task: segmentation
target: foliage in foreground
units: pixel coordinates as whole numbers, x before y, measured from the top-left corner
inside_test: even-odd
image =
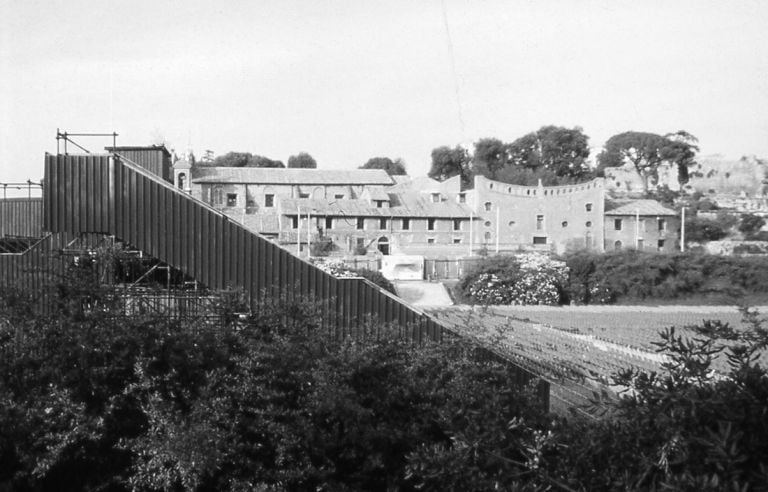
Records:
[[[34,312],[22,291],[0,291],[0,490],[562,490],[595,491],[632,490],[760,490],[768,481],[768,374],[754,360],[768,346],[768,329],[755,315],[748,315],[751,329],[739,332],[722,323],[703,323],[696,340],[685,340],[672,330],[665,332],[659,347],[671,357],[660,374],[618,373],[615,382],[629,389],[623,396],[602,401],[603,416],[596,420],[553,418],[542,413],[530,389],[516,387],[508,366],[476,358],[472,347],[461,342],[417,347],[394,339],[336,340],[328,336],[313,303],[283,302],[262,305],[244,319],[234,314],[244,310],[237,295],[221,295],[222,326],[181,324],[148,317],[120,318],[96,287],[83,299],[82,283],[73,298],[62,285],[57,311],[46,317]],[[729,375],[713,374],[709,363],[719,353],[727,354],[732,367]]]

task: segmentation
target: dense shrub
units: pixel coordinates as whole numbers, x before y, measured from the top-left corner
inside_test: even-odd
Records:
[[[152,317],[123,317],[114,305],[91,303],[78,310],[85,293],[91,301],[110,297],[83,281],[74,288],[58,285],[61,298],[50,315],[37,314],[28,292],[0,290],[0,475],[0,490],[126,490],[289,490],[463,490],[561,490],[582,491],[651,490],[732,491],[764,490],[768,479],[768,373],[755,360],[768,346],[768,330],[754,313],[745,312],[748,328],[735,330],[720,322],[703,322],[694,339],[685,339],[671,329],[663,333],[659,349],[670,358],[658,374],[624,370],[613,379],[625,393],[598,402],[605,417],[589,420],[554,417],[543,413],[531,390],[511,384],[515,373],[508,365],[479,358],[474,347],[462,341],[417,347],[391,338],[338,340],[328,336],[316,305],[300,299],[272,301],[241,317],[242,299],[236,291],[223,295],[218,310],[235,310],[217,326],[175,323]],[[713,374],[711,360],[721,352],[727,354],[731,370],[726,374]],[[582,274],[593,270],[582,263]]]
[[[531,390],[509,384],[515,374],[509,365],[477,358],[473,347],[459,342],[419,347],[387,336],[368,340],[336,340],[321,327],[322,319],[316,305],[301,299],[264,304],[243,318],[241,298],[235,291],[224,295],[217,309],[235,311],[218,326],[181,324],[158,318],[124,318],[115,310],[84,310],[76,316],[61,310],[49,316],[34,315],[26,296],[0,291],[0,442],[0,490],[411,490],[432,478],[421,473],[427,465],[426,450],[463,450],[476,439],[488,439],[489,450],[508,442],[526,441],[548,422]],[[497,485],[522,469],[508,460],[525,461],[525,449],[506,449],[504,459],[487,455],[474,482]],[[526,422],[512,431],[498,434],[511,421]]]
[[[716,241],[725,238],[728,234],[728,230],[719,221],[712,219],[696,217],[688,217],[685,221],[685,240],[692,242],[701,242]]]
[[[741,214],[738,230],[749,240],[754,239],[757,234],[766,222],[764,218],[753,214]]]
[[[462,295],[474,303],[483,304],[546,304],[551,305],[560,303],[563,298],[563,290],[568,274],[564,263],[551,260],[544,255],[534,254],[524,254],[516,256],[496,256],[484,259],[472,267],[460,280],[458,286]]]
[[[729,296],[737,298],[744,295],[768,295],[768,257],[731,257],[694,253],[658,254],[627,250],[602,254],[587,252],[580,252],[569,255],[565,259],[571,273],[568,284],[569,295],[575,302],[596,303],[614,300],[621,302],[648,299],[682,299],[688,297],[716,296],[723,297]],[[599,291],[600,295],[596,296],[594,291]]]

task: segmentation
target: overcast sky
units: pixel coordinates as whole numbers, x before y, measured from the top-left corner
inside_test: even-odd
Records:
[[[546,124],[583,127],[596,154],[610,135],[629,130],[663,133],[685,129],[699,138],[703,154],[720,153],[732,157],[755,154],[768,158],[768,1],[516,1],[392,0],[380,1],[172,1],[0,0],[0,182],[42,178],[43,152],[56,152],[56,128],[74,132],[119,132],[118,145],[143,145],[162,141],[180,153],[191,147],[198,156],[207,148],[218,154],[237,149],[284,161],[303,150],[316,157],[320,168],[357,168],[372,156],[402,157],[413,176],[427,173],[431,149],[493,136],[509,142]],[[87,148],[98,151],[109,141],[80,139]]]

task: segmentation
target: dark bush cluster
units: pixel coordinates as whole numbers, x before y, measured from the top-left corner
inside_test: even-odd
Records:
[[[768,257],[736,257],[691,253],[665,254],[645,253],[630,250],[603,254],[584,252],[573,253],[565,258],[570,270],[569,291],[571,300],[580,303],[598,303],[607,299],[618,302],[630,302],[642,300],[661,300],[694,298],[704,300],[708,298],[719,299],[768,296]],[[594,290],[597,285],[603,296],[600,300],[586,294]]]
[[[215,311],[222,315],[218,324],[189,320],[182,323],[154,317],[126,317],[102,300],[101,289],[80,283],[75,290],[59,285],[60,300],[48,314],[39,314],[31,294],[14,289],[0,292],[0,491],[149,491],[462,490],[583,491],[654,490],[726,491],[763,490],[768,479],[768,374],[755,360],[768,344],[767,329],[754,313],[744,312],[750,329],[734,330],[726,324],[706,322],[696,328],[699,336],[689,340],[668,329],[658,345],[670,358],[659,373],[624,371],[615,376],[615,386],[629,391],[597,402],[605,415],[592,421],[544,414],[532,388],[513,384],[515,372],[506,364],[478,357],[473,345],[460,341],[421,346],[384,336],[353,340],[333,338],[323,325],[317,305],[305,300],[275,300],[249,312],[237,292],[223,293]],[[713,374],[711,360],[721,352],[727,355],[731,369],[728,374]]]

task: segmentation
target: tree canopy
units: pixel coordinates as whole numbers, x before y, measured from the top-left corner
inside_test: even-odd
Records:
[[[393,160],[387,157],[372,157],[363,165],[358,169],[381,169],[386,171],[390,175],[407,175],[405,164],[402,159],[397,159]]]
[[[472,173],[470,163],[471,161],[469,153],[465,148],[457,145],[454,149],[447,146],[442,146],[435,149],[431,152],[432,162],[428,176],[439,181],[444,181],[455,176],[460,176],[464,186],[470,185],[472,178]]]
[[[248,152],[227,152],[229,153],[216,157],[211,163],[202,163],[198,164],[210,167],[254,167],[277,168],[284,168],[285,166],[280,160],[273,160],[263,156],[252,154]]]
[[[300,152],[299,154],[290,156],[287,162],[287,168],[317,168],[317,163],[315,159],[309,154],[305,152]]]
[[[429,176],[441,180],[457,175],[462,175],[462,183],[469,184],[475,175],[482,175],[488,178],[512,184],[527,185],[536,185],[540,179],[545,185],[556,185],[583,181],[593,178],[592,172],[587,163],[590,152],[588,143],[589,139],[580,127],[569,128],[549,125],[518,138],[510,143],[506,143],[497,138],[483,138],[475,142],[471,158],[463,148],[439,147],[432,152],[432,167]]]
[[[654,133],[629,131],[612,136],[605,144],[603,152],[598,156],[598,171],[600,172],[609,167],[620,167],[628,161],[634,166],[635,170],[642,180],[644,189],[647,193],[650,184],[656,184],[658,180],[658,168],[665,160],[672,163],[677,167],[679,183],[684,184],[689,180],[689,168],[696,164],[695,157],[697,151],[696,138],[684,131],[680,131],[663,136]]]

